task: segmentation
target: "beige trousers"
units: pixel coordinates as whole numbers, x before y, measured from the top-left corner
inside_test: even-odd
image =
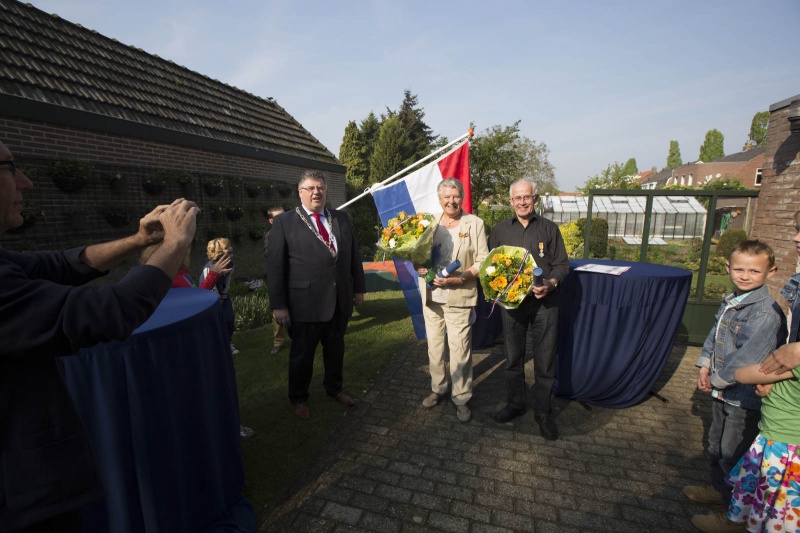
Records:
[[[450,379],[452,383],[451,397],[454,404],[465,405],[472,396],[472,383],[473,377],[471,340],[472,334],[472,307],[454,307],[429,301],[422,307],[426,330],[432,391],[441,394],[447,393],[447,381],[445,357],[445,337],[449,351]]]

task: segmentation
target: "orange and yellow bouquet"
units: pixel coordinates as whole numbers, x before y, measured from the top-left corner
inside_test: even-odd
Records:
[[[515,309],[520,305],[528,293],[533,282],[533,269],[537,266],[532,255],[523,248],[511,246],[500,246],[491,250],[481,265],[479,272],[479,277],[486,300],[500,305],[508,309]]]
[[[416,264],[423,265],[430,260],[433,242],[433,237],[438,224],[432,215],[425,213],[418,213],[409,215],[401,211],[396,217],[389,220],[387,226],[381,230],[381,234],[376,246],[385,253],[395,257],[409,260]]]

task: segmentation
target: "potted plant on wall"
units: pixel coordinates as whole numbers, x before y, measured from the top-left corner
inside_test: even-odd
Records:
[[[221,192],[224,187],[224,181],[221,177],[217,176],[207,176],[202,179],[202,183],[203,189],[207,195],[212,196],[217,196]]]
[[[109,225],[116,228],[120,228],[129,224],[132,218],[131,211],[126,205],[109,205],[101,208],[101,213]]]
[[[244,214],[243,208],[239,206],[230,206],[226,208],[226,214],[229,220],[234,221],[241,219]]]
[[[142,187],[145,192],[150,195],[157,195],[164,191],[171,180],[172,176],[172,172],[168,170],[159,169],[146,176],[142,180]]]
[[[127,188],[127,177],[120,172],[113,172],[104,175],[105,180],[108,182],[111,190],[114,194],[120,195],[124,194]]]
[[[245,189],[247,195],[251,198],[256,198],[261,194],[262,190],[262,186],[260,182],[256,181],[251,181],[246,184]]]
[[[188,198],[193,195],[194,191],[194,176],[189,172],[183,171],[177,173],[176,179],[181,189],[181,193],[184,198]]]
[[[92,176],[93,166],[89,163],[73,159],[59,159],[48,164],[48,173],[56,186],[61,190],[68,193],[78,192],[86,187],[92,180]]]

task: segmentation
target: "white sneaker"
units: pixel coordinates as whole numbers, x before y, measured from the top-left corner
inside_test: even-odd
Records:
[[[230,346],[231,351],[232,355],[236,355],[241,352],[231,343]]]

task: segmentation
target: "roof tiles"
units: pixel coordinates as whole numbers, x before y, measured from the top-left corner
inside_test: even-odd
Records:
[[[336,157],[273,100],[258,97],[97,33],[14,0],[0,0],[0,17],[4,22],[0,27],[0,93],[56,104],[76,109],[209,138],[324,162],[338,164]]]

